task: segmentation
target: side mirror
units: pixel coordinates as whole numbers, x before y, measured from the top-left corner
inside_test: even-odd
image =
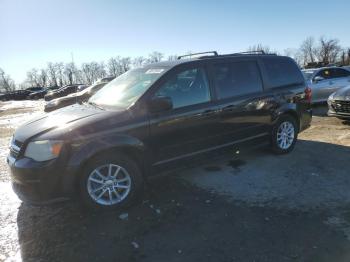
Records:
[[[324,78],[320,76],[316,76],[313,80],[316,84],[317,83],[321,81],[326,80]]]
[[[155,97],[149,101],[148,106],[150,112],[154,113],[166,111],[170,110],[173,108],[173,104],[171,98],[162,96],[163,97]]]

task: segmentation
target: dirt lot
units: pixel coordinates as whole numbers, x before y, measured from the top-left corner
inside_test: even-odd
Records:
[[[294,151],[290,155],[280,156],[271,155],[265,148],[247,151],[243,149],[238,153],[169,175],[151,179],[144,194],[144,201],[128,210],[100,215],[93,215],[83,212],[77,202],[68,202],[42,207],[34,207],[20,202],[11,190],[5,158],[9,138],[16,126],[42,110],[42,102],[32,102],[0,103],[0,223],[0,261],[224,261],[350,261],[350,177],[347,169],[350,152],[350,124],[345,122],[325,116],[325,106],[316,107],[311,128],[302,133]]]

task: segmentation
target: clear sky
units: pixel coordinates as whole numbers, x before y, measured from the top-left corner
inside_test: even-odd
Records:
[[[66,0],[0,0],[0,66],[18,83],[26,79],[26,71],[32,68],[45,67],[47,62],[70,62],[72,53],[77,64],[84,62],[106,60],[112,56],[145,56],[149,53],[156,50],[168,55],[199,51],[216,50],[222,53],[246,50],[250,46],[261,43],[281,52],[287,48],[296,48],[308,36],[318,37],[322,35],[338,38],[342,46],[350,46],[349,20],[350,0],[334,0],[330,1],[316,0],[260,0],[171,0]]]

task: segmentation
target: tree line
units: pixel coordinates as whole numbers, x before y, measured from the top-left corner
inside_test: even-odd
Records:
[[[61,86],[75,84],[85,84],[90,85],[99,79],[108,76],[116,76],[120,75],[134,67],[140,67],[148,63],[153,63],[161,61],[165,55],[159,52],[153,52],[146,58],[141,56],[133,58],[129,57],[122,57],[118,56],[112,57],[106,62],[96,62],[94,61],[86,63],[82,63],[80,67],[77,67],[74,62],[67,63],[59,62],[53,63],[48,61],[46,68],[39,69],[33,68],[27,72],[27,79],[24,83],[28,86],[48,87],[51,86]]]
[[[14,80],[0,68],[0,91],[8,91],[17,88],[22,89],[28,87],[38,86],[40,87],[61,86],[78,83],[89,85],[101,78],[108,76],[117,76],[135,67],[139,67],[149,63],[159,62],[165,58],[164,54],[154,51],[146,57],[140,56],[134,58],[117,56],[111,58],[106,61],[96,62],[95,61],[84,63],[78,66],[73,62],[68,63],[58,62],[48,62],[46,68],[33,68],[27,72],[27,78],[25,82],[16,86]],[[292,57],[302,67],[307,67],[334,64],[339,65],[350,65],[350,48],[341,46],[338,39],[322,36],[316,40],[314,37],[307,37],[298,48],[289,48],[284,50],[282,54]],[[279,53],[268,46],[259,44],[248,47],[247,51],[263,51],[266,53]],[[173,55],[166,57],[167,60],[175,60],[177,56]]]

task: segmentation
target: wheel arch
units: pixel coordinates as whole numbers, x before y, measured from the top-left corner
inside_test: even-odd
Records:
[[[137,139],[132,137],[120,136],[122,137],[116,137],[104,138],[88,142],[83,145],[81,145],[78,149],[74,150],[74,145],[72,154],[68,163],[68,170],[75,170],[62,178],[63,187],[70,188],[69,192],[75,191],[74,189],[77,187],[79,179],[83,171],[86,167],[89,162],[99,156],[105,154],[122,154],[126,155],[136,162],[139,167],[141,172],[145,174],[146,169],[145,160],[145,147],[143,143]]]
[[[294,118],[297,124],[298,130],[299,133],[300,129],[300,117],[296,109],[296,106],[294,105],[290,106],[288,106],[280,108],[274,115],[272,121],[273,125],[275,125],[280,118],[281,116],[288,115]]]

